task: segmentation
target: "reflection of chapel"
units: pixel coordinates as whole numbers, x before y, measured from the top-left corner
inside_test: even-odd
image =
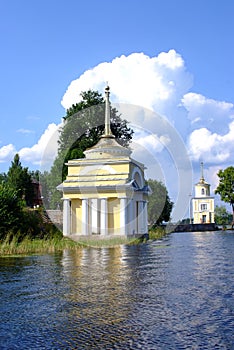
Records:
[[[193,222],[194,224],[205,223],[214,223],[214,197],[210,196],[210,184],[206,183],[204,178],[203,169],[203,163],[201,163],[201,176],[200,180],[195,186],[195,195],[193,199],[192,198],[193,216]]]
[[[132,159],[130,150],[120,145],[115,138],[110,129],[110,116],[109,87],[106,87],[105,92],[106,97],[105,118],[105,132],[96,145],[85,151],[85,158],[79,159],[75,159],[68,161],[68,174],[64,182],[57,188],[63,192],[63,234],[66,236],[73,235],[78,236],[83,235],[87,236],[92,235],[123,235],[127,236],[136,235],[142,235],[148,233],[147,214],[147,199],[149,190],[145,182],[144,173],[144,165]]]

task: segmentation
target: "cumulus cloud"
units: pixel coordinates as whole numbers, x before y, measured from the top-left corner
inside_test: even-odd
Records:
[[[233,142],[234,138],[234,120],[229,125],[229,130],[226,134],[222,135],[217,133],[218,132],[213,133],[206,128],[201,128],[193,131],[189,137],[188,145],[189,147],[189,152],[193,160],[197,161],[202,159],[206,161],[206,163],[215,163],[219,164],[224,163],[231,159],[233,160],[234,152],[234,146]]]
[[[140,137],[136,137],[136,142],[143,147],[147,149],[152,149],[152,151],[157,152],[159,152],[163,150],[164,146],[166,146],[170,141],[169,137],[167,135],[163,135],[159,137],[158,136],[154,134],[149,134],[151,135],[143,135]]]
[[[7,162],[11,161],[15,154],[17,153],[15,148],[13,144],[10,144],[6,145],[0,148],[0,163]]]
[[[192,77],[186,70],[182,57],[173,49],[168,52],[163,52],[156,56],[151,58],[143,53],[134,53],[128,56],[123,55],[114,59],[112,62],[104,62],[87,71],[77,79],[71,82],[61,102],[63,106],[67,109],[73,104],[79,102],[80,99],[79,92],[91,89],[103,91],[107,81],[111,88],[112,100],[114,102],[129,103],[138,105],[155,110],[159,112],[168,104],[168,101],[180,101],[180,99],[188,90],[192,84]]]
[[[228,123],[234,116],[234,104],[223,101],[217,101],[213,99],[207,98],[200,94],[189,92],[183,96],[182,100],[182,104],[188,112],[188,117],[193,125],[193,128],[198,128],[204,126],[209,127],[209,129],[214,131],[218,129],[224,131],[222,132],[227,132]]]
[[[36,144],[31,147],[26,147],[19,150],[19,155],[22,161],[23,161],[34,164],[35,165],[40,165],[42,161],[45,163],[51,164],[51,163],[54,159],[57,153],[57,149],[58,131],[59,126],[54,123],[50,123]],[[46,155],[45,153],[46,150]]]

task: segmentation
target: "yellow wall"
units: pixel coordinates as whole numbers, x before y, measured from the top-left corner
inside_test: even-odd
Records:
[[[194,199],[193,202],[193,222],[194,224],[203,222],[202,221],[203,214],[204,215],[206,215],[206,223],[214,222],[214,199],[212,198],[200,198],[198,199]],[[201,204],[207,204],[207,210],[201,210],[200,207]]]
[[[134,201],[145,199],[147,199],[148,195],[141,192],[135,191],[133,187],[130,188],[126,186],[133,177],[141,183],[140,186],[144,186],[144,166],[140,163],[134,163],[130,157],[118,159],[115,156],[114,159],[99,159],[95,160],[83,158],[85,159],[72,160],[68,162],[68,175],[63,183],[63,198],[71,200],[72,219],[71,222],[71,234],[75,233],[80,234],[82,233],[82,199],[93,199],[108,198],[108,226],[109,234],[122,234],[120,224],[121,226],[120,198],[134,198]],[[90,235],[93,228],[92,226],[95,222],[96,215],[89,206],[88,230]],[[138,175],[134,176],[135,172],[136,171],[142,175],[139,177]],[[92,224],[92,213],[94,222]],[[141,181],[137,179],[141,177]],[[123,187],[119,187],[119,185],[123,185]],[[106,187],[110,185],[110,189]],[[97,227],[99,224],[95,223]]]
[[[85,159],[83,161],[81,160],[72,161],[70,162],[75,164],[74,165],[70,165],[68,161],[68,177],[76,175],[74,176],[93,174],[97,174],[95,173],[101,174],[118,173],[129,172],[129,162],[126,160],[123,162],[117,159],[114,161],[117,163],[107,162],[101,162],[100,160],[95,163],[92,162],[92,163]]]
[[[108,201],[108,223],[109,233],[119,233],[120,229],[120,200],[117,198],[109,198]]]
[[[71,224],[71,233],[75,233],[83,231],[82,230],[82,224],[81,220],[82,216],[82,206],[81,208],[82,203],[81,199],[73,199],[71,202],[71,209],[72,213]]]

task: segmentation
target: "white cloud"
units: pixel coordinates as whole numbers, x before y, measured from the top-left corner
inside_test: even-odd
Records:
[[[7,162],[11,161],[15,154],[17,153],[15,148],[13,144],[9,144],[0,148],[0,163]]]
[[[80,92],[91,89],[103,92],[107,81],[111,88],[111,94],[113,102],[129,103],[139,105],[148,108],[156,110],[164,113],[165,109],[168,105],[168,101],[174,101],[178,104],[184,93],[186,93],[192,84],[192,77],[186,70],[182,57],[173,49],[168,52],[162,52],[157,56],[151,58],[143,53],[134,53],[128,56],[123,55],[114,59],[112,62],[104,62],[87,71],[77,79],[71,82],[61,102],[63,106],[67,109],[73,104],[79,102],[80,98]]]
[[[158,136],[154,134],[149,134],[151,135],[143,135],[135,140],[138,144],[147,149],[150,149],[155,152],[161,152],[162,150],[170,141],[169,137],[167,135],[163,135],[159,137]]]
[[[176,50],[170,50],[168,53],[164,52],[160,53],[156,59],[159,65],[164,66],[170,69],[174,70],[180,68],[184,66],[184,62],[181,56],[174,51]]]
[[[21,128],[16,131],[19,133],[26,134],[30,134],[35,132],[32,130]]]
[[[223,101],[217,101],[213,99],[207,98],[200,94],[189,92],[183,96],[182,100],[182,104],[186,109],[188,113],[188,117],[193,125],[193,128],[197,128],[205,126],[214,131],[218,129],[218,130],[226,133],[228,124],[234,116],[234,104]]]
[[[27,147],[23,148],[18,152],[21,160],[36,165],[41,164],[42,160],[46,163],[50,163],[52,162],[57,153],[58,126],[59,128],[59,126],[53,123],[50,123],[36,144],[31,147]],[[46,155],[45,153],[46,150]]]
[[[213,163],[219,164],[224,163],[229,161],[227,160],[233,160],[234,152],[234,142],[233,144],[234,136],[234,120],[229,125],[229,131],[225,135],[221,135],[217,133],[213,133],[206,128],[201,128],[193,131],[190,136],[188,142],[189,148],[189,152],[193,160],[197,161],[199,160],[203,160],[207,163]]]

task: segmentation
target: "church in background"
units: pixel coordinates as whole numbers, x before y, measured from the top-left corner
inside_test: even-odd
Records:
[[[195,195],[192,199],[192,213],[193,223],[195,224],[199,224],[214,223],[214,197],[210,195],[210,184],[205,181],[204,176],[203,167],[203,163],[201,163],[201,176],[200,180],[195,186]]]

